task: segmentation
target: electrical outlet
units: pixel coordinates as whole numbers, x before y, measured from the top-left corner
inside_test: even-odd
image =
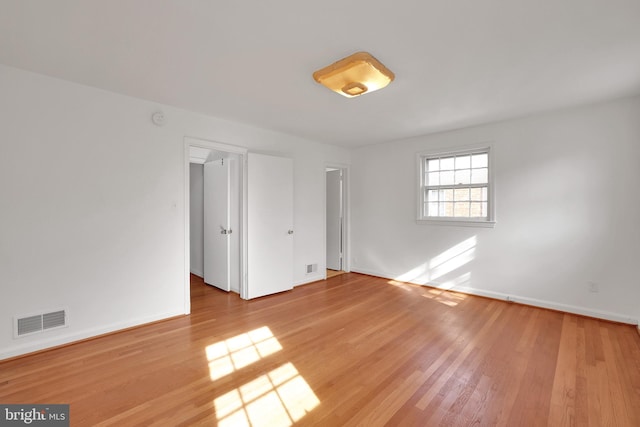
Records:
[[[599,288],[597,283],[593,282],[587,282],[589,292],[595,293],[599,292]]]

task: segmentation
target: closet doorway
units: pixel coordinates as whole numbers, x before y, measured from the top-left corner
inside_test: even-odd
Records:
[[[340,167],[326,167],[325,173],[326,177],[326,272],[327,278],[341,274],[348,270],[346,264],[346,197],[345,185],[347,172],[346,168]]]
[[[244,148],[185,136],[185,194],[184,313],[190,313],[190,276],[192,272],[204,278],[205,283],[233,292],[238,292],[241,299],[250,299],[290,290],[293,285],[293,159],[249,152]],[[228,180],[208,187],[222,186],[215,192],[221,200],[211,203],[213,209],[221,208],[222,219],[212,219],[207,223],[204,218],[208,195],[205,170],[209,168],[213,176],[222,175]],[[208,234],[212,239],[222,237],[222,240],[212,241],[209,250],[206,242]],[[220,256],[215,255],[216,247],[224,248],[217,251]],[[207,260],[212,255],[210,268]],[[190,183],[199,180],[200,185]]]
[[[190,272],[204,278],[205,283],[225,291],[240,293],[241,261],[240,243],[241,229],[241,154],[214,149],[192,146],[189,150],[190,196]]]

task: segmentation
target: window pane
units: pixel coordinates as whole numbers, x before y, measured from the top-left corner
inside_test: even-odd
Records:
[[[470,164],[471,156],[459,156],[461,157],[456,157],[455,162],[455,168],[458,169],[466,169],[470,168]]]
[[[482,197],[482,188],[472,188],[471,190],[471,194],[470,199],[473,201],[481,201],[485,200]]]
[[[428,184],[429,186],[440,185],[440,172],[430,172],[432,173],[428,173]]]
[[[483,220],[489,219],[488,211],[489,175],[489,159],[488,152],[481,153],[469,151],[458,154],[445,154],[444,156],[422,157],[423,174],[421,178],[422,191],[420,203],[422,217],[445,218],[451,218]]]
[[[454,216],[457,217],[468,217],[469,213],[470,203],[466,202],[461,202],[459,203],[455,203],[455,207]]]
[[[472,169],[471,183],[478,184],[487,183],[488,181],[488,169],[486,168],[483,168],[479,169]]]
[[[440,185],[453,185],[454,183],[454,172],[452,171],[448,171],[446,172],[440,172]]]
[[[455,184],[468,184],[471,182],[470,175],[470,171],[469,169],[465,169],[463,170],[456,170],[455,173]]]
[[[454,203],[452,202],[443,202],[445,203],[440,203],[440,216],[453,216],[454,210]]]
[[[471,205],[471,209],[470,216],[473,217],[482,217],[484,216],[482,212],[482,203],[476,202],[472,202]]]
[[[443,170],[453,170],[454,168],[454,157],[447,157],[449,158],[444,158],[440,159],[440,169]]]
[[[454,192],[455,201],[468,201],[469,199],[469,190],[468,188],[465,188],[461,189],[455,189]]]
[[[485,153],[483,154],[472,155],[471,167],[476,168],[488,167],[488,154]]]

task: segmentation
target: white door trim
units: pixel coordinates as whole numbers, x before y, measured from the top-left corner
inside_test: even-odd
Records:
[[[238,154],[240,157],[240,162],[242,170],[241,177],[242,182],[240,199],[241,201],[241,231],[240,244],[241,248],[240,259],[241,268],[240,287],[240,297],[246,300],[248,294],[246,278],[247,278],[247,237],[246,233],[247,227],[247,148],[226,144],[208,140],[186,136],[184,139],[184,156],[183,160],[184,174],[184,192],[185,196],[184,205],[184,225],[185,223],[184,231],[185,235],[184,246],[184,313],[189,315],[191,306],[190,303],[190,176],[189,172],[190,154],[190,148],[191,146]]]
[[[343,181],[342,184],[343,191],[342,198],[342,212],[343,216],[342,243],[343,250],[342,267],[343,271],[348,272],[350,271],[350,210],[350,170],[348,164],[329,162],[325,162],[325,167],[323,170],[324,206],[323,211],[323,233],[324,239],[325,269],[323,273],[324,278],[326,279],[326,253],[327,243],[326,238],[327,228],[326,224],[327,220],[326,215],[326,196],[327,192],[326,183],[326,169],[329,168],[341,169]]]

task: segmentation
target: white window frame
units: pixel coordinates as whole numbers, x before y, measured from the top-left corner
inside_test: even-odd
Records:
[[[423,224],[480,227],[486,227],[493,228],[496,222],[495,217],[495,195],[493,149],[491,144],[484,144],[475,146],[463,147],[450,150],[436,150],[424,151],[417,153],[417,169],[418,175],[417,184],[417,224]],[[486,152],[488,156],[487,213],[487,218],[432,217],[425,215],[424,209],[426,194],[425,187],[427,186],[425,180],[426,171],[425,168],[426,160],[438,157],[446,157],[476,154]]]

